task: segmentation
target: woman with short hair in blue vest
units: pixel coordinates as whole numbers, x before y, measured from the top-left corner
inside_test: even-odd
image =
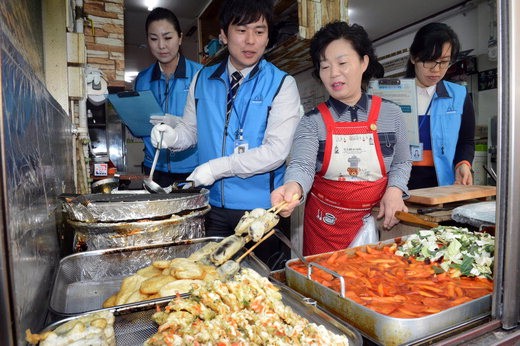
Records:
[[[148,45],[151,53],[158,61],[139,73],[135,82],[135,91],[151,90],[166,116],[158,115],[153,115],[148,119],[152,124],[163,123],[174,125],[183,113],[190,84],[196,72],[203,66],[185,58],[180,51],[182,40],[182,31],[178,20],[174,13],[167,9],[159,7],[152,10],[148,15],[145,26]],[[185,180],[198,164],[197,150],[196,146],[183,151],[174,153],[166,149],[161,150],[154,174],[153,181],[164,187],[170,186],[174,181]],[[145,155],[143,164],[144,173],[149,175],[156,150],[152,144],[150,136],[143,137]]]
[[[447,24],[434,22],[426,25],[419,29],[410,48],[410,55],[407,65],[406,78],[415,78],[417,91],[419,136],[419,141],[418,145],[411,144],[411,151],[413,163],[408,188],[413,189],[456,184],[472,185],[473,181],[471,166],[474,158],[475,144],[474,138],[475,130],[475,115],[471,97],[464,86],[449,82],[443,79],[451,64],[455,62],[459,53],[460,45],[457,35]]]
[[[220,39],[227,47],[229,56],[221,62],[204,68],[199,72],[191,86],[182,122],[175,126],[157,125],[152,129],[152,142],[156,146],[163,131],[163,144],[174,151],[183,150],[198,143],[200,164],[188,178],[197,186],[209,187],[209,202],[212,208],[206,217],[205,228],[207,236],[227,236],[234,233],[234,229],[244,212],[257,208],[270,209],[270,192],[282,184],[286,158],[289,153],[294,131],[300,119],[300,98],[295,79],[263,58],[269,39],[273,17],[273,1],[227,0],[220,11]],[[268,256],[276,253],[279,249],[263,244],[254,252],[258,255],[265,248],[264,262],[268,260]]]

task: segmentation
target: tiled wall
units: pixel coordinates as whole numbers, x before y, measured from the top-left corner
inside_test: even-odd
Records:
[[[87,65],[98,68],[102,71],[109,87],[124,87],[124,72],[125,68],[124,59],[124,0],[84,0],[84,13],[87,19],[84,26],[85,41],[87,48]]]

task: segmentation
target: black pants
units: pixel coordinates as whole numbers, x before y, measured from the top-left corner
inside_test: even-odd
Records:
[[[173,173],[154,170],[153,181],[160,185],[162,188],[167,187],[172,185],[176,181],[185,181],[190,174],[191,173]],[[143,170],[144,174],[148,176],[151,170],[152,169],[146,166],[143,166]]]
[[[207,237],[226,237],[234,234],[234,230],[240,219],[247,210],[226,209],[212,206],[205,219],[205,232]],[[274,235],[263,242],[253,251],[256,256],[268,266],[271,270],[275,270],[283,268],[287,260],[290,259],[291,250]],[[276,228],[282,231],[289,239],[290,235],[290,218],[281,218]],[[245,246],[250,247],[252,243]]]
[[[436,173],[434,167],[416,166],[412,166],[410,177],[408,184],[408,189],[415,189],[433,187],[438,186],[437,178]]]

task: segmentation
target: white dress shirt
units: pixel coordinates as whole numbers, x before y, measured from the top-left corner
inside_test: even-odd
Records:
[[[227,177],[234,176],[246,178],[256,174],[264,173],[277,168],[285,161],[290,151],[295,130],[301,117],[300,96],[294,77],[288,75],[284,80],[279,92],[273,100],[271,109],[269,113],[268,121],[262,144],[258,147],[250,149],[243,153],[231,155],[214,159],[209,162],[213,174],[216,180]],[[194,92],[198,75],[197,73],[191,84],[183,116],[183,121],[177,125],[175,129],[179,136],[171,150],[176,151],[181,151],[193,146],[197,143],[197,123]],[[245,78],[255,66],[240,71]],[[228,61],[228,72],[230,76],[236,70]]]

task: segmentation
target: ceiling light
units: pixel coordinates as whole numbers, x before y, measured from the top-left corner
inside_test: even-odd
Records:
[[[148,11],[152,11],[157,5],[158,0],[145,0],[145,6],[147,6]]]

